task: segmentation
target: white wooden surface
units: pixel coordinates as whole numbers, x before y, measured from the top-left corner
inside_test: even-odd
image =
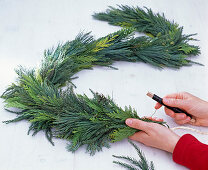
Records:
[[[140,63],[117,62],[112,65],[120,69],[114,70],[102,67],[97,67],[92,70],[84,70],[77,74],[80,78],[74,81],[77,87],[76,92],[90,95],[89,88],[107,95],[112,95],[116,102],[121,106],[130,105],[137,109],[139,115],[143,116],[153,114],[155,102],[150,99],[145,95],[148,90],[162,96],[174,92],[187,91],[208,101],[208,64],[207,60],[208,52],[208,31],[207,27],[208,15],[208,1],[204,0],[177,0],[173,1],[161,0],[88,0],[88,1],[76,0],[0,0],[0,92],[1,94],[10,83],[14,81],[16,76],[14,70],[19,65],[31,67],[36,67],[40,63],[44,50],[58,43],[73,39],[81,30],[90,31],[98,38],[119,29],[118,27],[111,26],[104,22],[96,21],[90,16],[95,12],[104,11],[110,5],[122,4],[144,6],[151,8],[156,12],[164,12],[166,17],[184,26],[184,33],[188,34],[193,33],[198,33],[197,37],[200,41],[194,43],[201,47],[201,55],[192,59],[205,64],[204,67],[195,65],[191,67],[185,67],[178,70],[169,69],[159,70],[150,66]],[[26,135],[30,123],[22,121],[22,122],[6,125],[0,122],[0,169],[3,170],[97,170],[111,170],[122,169],[112,163],[113,160],[112,155],[127,155],[136,157],[135,151],[126,140],[113,144],[110,149],[106,149],[92,157],[85,153],[85,147],[81,148],[74,154],[67,152],[65,148],[66,141],[54,139],[55,143],[54,147],[47,141],[43,133],[39,133],[34,137]],[[176,164],[172,161],[171,154],[152,148],[150,148],[138,143],[138,145],[144,152],[149,160],[153,160],[157,170],[182,170],[186,168]],[[3,100],[0,98],[0,121],[12,119],[16,116],[3,110]],[[172,127],[177,126],[171,119],[165,115],[163,109],[157,111],[157,116],[163,118]],[[181,135],[186,133],[190,133],[196,136],[202,142],[207,143],[207,136],[200,135],[187,131],[180,130],[176,132]],[[208,131],[208,128],[198,128],[203,131]]]

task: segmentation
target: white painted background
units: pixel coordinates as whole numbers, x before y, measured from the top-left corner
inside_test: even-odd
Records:
[[[208,53],[208,31],[207,27],[208,15],[208,1],[204,0],[175,0],[173,1],[161,0],[90,0],[86,1],[76,0],[0,0],[0,93],[2,94],[7,86],[15,80],[16,76],[14,70],[19,65],[31,67],[37,67],[42,58],[44,49],[50,48],[59,42],[63,42],[74,39],[77,34],[82,30],[89,31],[97,38],[113,32],[119,30],[119,27],[111,26],[104,22],[95,20],[90,16],[95,12],[104,11],[109,5],[114,6],[117,4],[137,5],[141,7],[146,6],[156,12],[164,12],[166,17],[184,26],[184,33],[188,34],[193,33],[199,34],[195,37],[201,41],[194,43],[201,47],[201,54],[197,57],[193,57],[193,60],[206,64],[204,67],[196,65],[189,67],[184,67],[179,70],[167,69],[159,70],[148,65],[141,63],[116,62],[112,65],[120,69],[114,70],[102,67],[97,67],[92,70],[84,70],[77,74],[80,78],[73,81],[77,87],[76,92],[81,94],[85,93],[90,96],[89,88],[107,95],[112,95],[116,102],[121,106],[130,105],[135,108],[141,116],[153,114],[155,102],[144,95],[149,91],[153,92],[161,96],[174,92],[187,91],[203,99],[208,100],[208,63],[207,59]],[[137,156],[135,151],[126,140],[113,144],[110,149],[106,149],[92,157],[85,153],[85,147],[81,148],[74,154],[67,152],[65,148],[66,141],[55,139],[55,146],[51,146],[45,137],[44,133],[39,133],[34,137],[26,135],[30,123],[23,121],[7,125],[0,122],[0,170],[105,170],[111,170],[122,169],[118,166],[113,164],[112,154],[121,155]],[[149,160],[153,160],[157,170],[182,170],[186,168],[176,164],[172,161],[171,154],[152,148],[150,148],[138,143],[137,145],[143,150]],[[3,108],[3,100],[0,98],[0,121],[16,118],[15,115],[7,112]],[[157,116],[163,118],[172,127],[177,126],[171,119],[165,115],[162,108],[157,112]],[[180,130],[176,132],[181,135],[186,133],[190,133],[196,136],[202,142],[207,143],[207,136],[200,135],[187,131]],[[208,128],[198,128],[203,131],[208,131]]]

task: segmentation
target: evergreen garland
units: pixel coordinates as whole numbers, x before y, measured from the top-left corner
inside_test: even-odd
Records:
[[[125,53],[129,54],[128,44],[132,44],[127,40],[133,31],[130,29],[124,29],[115,33],[99,39],[95,41],[91,35],[81,33],[73,41],[60,45],[56,48],[45,51],[44,58],[39,69],[26,69],[22,67],[16,70],[18,77],[17,82],[12,84],[3,94],[1,97],[5,99],[5,107],[9,109],[11,107],[21,109],[17,113],[17,118],[4,122],[7,123],[16,122],[22,120],[27,120],[31,122],[28,133],[33,130],[33,135],[37,134],[41,130],[45,132],[47,138],[53,145],[52,137],[62,138],[71,142],[66,148],[70,151],[75,151],[81,146],[86,144],[88,152],[93,155],[96,151],[100,151],[103,146],[109,147],[109,142],[117,142],[133,134],[138,130],[125,126],[125,119],[130,118],[136,118],[141,119],[137,114],[135,110],[128,106],[124,110],[116,105],[110,97],[106,97],[101,94],[92,92],[94,97],[90,99],[85,95],[74,94],[73,89],[70,85],[73,78],[74,74],[83,69],[91,68],[95,65],[102,65],[107,66],[111,64],[113,60],[120,58],[125,60]],[[63,90],[61,87],[65,86],[68,83],[67,89]],[[118,47],[113,50],[113,44]],[[145,121],[153,121],[146,119],[142,119]],[[160,124],[166,124],[162,122],[156,122]]]
[[[127,156],[119,156],[113,155],[113,157],[120,159],[122,159],[129,162],[130,164],[125,163],[123,162],[117,161],[113,161],[113,163],[117,164],[129,170],[155,170],[153,162],[151,160],[150,165],[141,150],[132,142],[129,139],[129,142],[134,148],[137,152],[138,156],[139,156],[140,160],[138,160],[134,158]]]
[[[138,131],[125,125],[125,120],[128,118],[137,118],[146,121],[155,122],[147,119],[141,119],[131,107],[127,107],[123,109],[117,106],[110,97],[106,97],[101,94],[92,92],[93,94],[93,98],[89,98],[85,95],[78,95],[74,93],[72,88],[68,88],[65,90],[58,88],[46,79],[44,81],[40,81],[34,73],[33,71],[28,71],[21,69],[17,71],[19,75],[18,85],[14,84],[8,88],[6,92],[2,96],[5,100],[7,108],[14,107],[22,110],[14,113],[18,114],[16,119],[5,121],[7,123],[16,122],[22,120],[27,120],[31,123],[28,132],[33,131],[33,135],[37,134],[41,130],[45,132],[47,138],[53,145],[52,137],[55,137],[68,140],[70,143],[67,147],[68,150],[74,152],[81,146],[87,144],[87,150],[92,156],[96,151],[100,151],[104,146],[109,148],[109,142],[116,142],[128,137]],[[156,122],[163,125],[165,122]]]
[[[160,68],[165,67],[179,68],[182,66],[191,65],[193,62],[187,59],[185,53],[189,50],[188,54],[194,53],[199,54],[198,47],[193,46],[194,50],[187,48],[180,53],[176,54],[173,52],[176,47],[168,46],[162,44],[166,40],[164,35],[162,40],[159,35],[153,38],[144,36],[140,37],[134,37],[135,28],[129,27],[95,40],[89,33],[81,33],[73,40],[59,45],[44,52],[44,58],[41,63],[40,68],[34,69],[27,69],[20,67],[16,71],[18,77],[17,82],[10,85],[2,95],[1,98],[5,99],[5,108],[9,111],[17,114],[17,118],[10,120],[4,122],[9,123],[24,120],[28,120],[31,124],[28,131],[28,135],[32,130],[34,135],[40,131],[44,131],[48,140],[53,144],[52,137],[64,139],[70,141],[67,147],[68,150],[74,152],[82,145],[86,145],[87,151],[92,155],[97,151],[102,150],[102,147],[110,147],[109,142],[116,142],[128,137],[138,131],[125,125],[126,118],[135,118],[150,122],[154,122],[152,120],[140,118],[136,113],[136,111],[130,107],[123,109],[115,104],[115,102],[108,96],[93,92],[93,98],[89,98],[85,95],[80,95],[73,92],[73,85],[72,81],[76,73],[84,69],[91,69],[95,65],[112,67],[113,61],[128,61],[132,62],[141,61]],[[183,40],[178,36],[172,34],[173,38],[180,40],[181,43],[187,45],[187,41],[191,39],[190,36],[183,36]],[[9,108],[18,108],[14,112]],[[163,125],[167,125],[163,122],[155,122]],[[64,85],[68,88],[63,89]]]

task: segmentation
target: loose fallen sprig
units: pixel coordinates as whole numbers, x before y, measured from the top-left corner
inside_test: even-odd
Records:
[[[138,160],[134,158],[127,156],[117,156],[113,155],[113,157],[120,159],[122,159],[129,162],[130,163],[126,163],[118,161],[113,161],[113,163],[117,164],[129,170],[155,170],[153,162],[151,160],[150,165],[148,162],[145,157],[145,156],[142,152],[134,143],[129,140],[129,143],[134,147],[137,152],[138,156],[139,156],[140,160]]]

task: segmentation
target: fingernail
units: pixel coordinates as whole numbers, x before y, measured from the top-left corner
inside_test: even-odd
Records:
[[[163,102],[168,103],[169,101],[169,99],[165,98],[163,98]]]
[[[134,122],[130,119],[127,119],[126,122],[127,125],[130,125]]]
[[[196,121],[196,120],[192,118],[190,121],[191,123],[195,123]]]

